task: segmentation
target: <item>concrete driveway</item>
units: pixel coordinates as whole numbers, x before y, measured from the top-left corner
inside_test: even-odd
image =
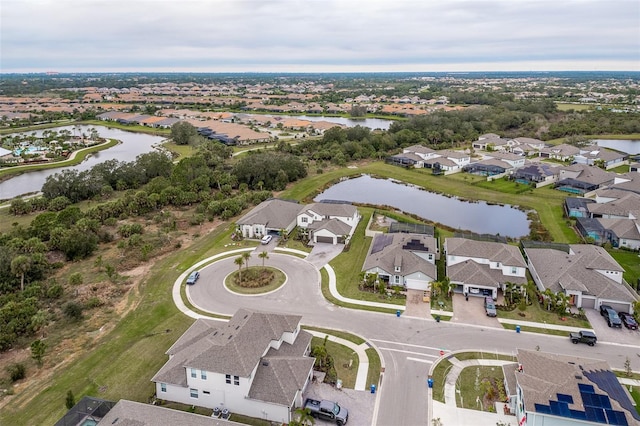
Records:
[[[454,293],[453,300],[453,316],[450,322],[472,324],[482,326],[503,328],[498,321],[496,317],[487,317],[484,307],[484,297],[474,296],[469,296],[468,301],[466,301],[464,295],[459,293]]]
[[[372,422],[374,407],[377,394],[373,394],[369,391],[358,391],[351,389],[338,389],[328,384],[313,382],[308,387],[303,397],[321,400],[323,399],[336,402],[342,407],[348,409],[349,418],[346,426],[370,426]],[[336,423],[320,419],[315,419],[315,425],[334,425]]]
[[[341,254],[344,248],[343,244],[316,243],[313,247],[311,253],[307,256],[306,261],[317,267],[319,269],[323,267],[327,264],[334,258]]]
[[[623,344],[629,344],[636,345],[640,343],[640,332],[636,330],[630,330],[624,327],[624,324],[621,329],[617,328],[609,327],[605,318],[599,314],[599,310],[589,309],[585,309],[585,313],[598,339],[598,342],[607,342]]]

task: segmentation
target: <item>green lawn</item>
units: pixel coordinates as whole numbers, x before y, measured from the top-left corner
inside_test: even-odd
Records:
[[[350,333],[336,330],[320,328],[321,327],[304,326],[303,328],[306,330],[310,330],[319,332],[334,336],[354,343],[359,345],[365,342],[365,340],[357,336]]]
[[[166,141],[162,145],[163,147],[172,152],[178,155],[173,161],[178,161],[183,158],[191,156],[195,152],[194,148],[190,145],[179,145],[173,142]]]
[[[271,281],[268,285],[259,287],[242,287],[234,283],[235,277],[240,273],[246,272],[247,268],[242,267],[242,271],[235,271],[229,275],[227,277],[224,284],[230,291],[242,294],[248,294],[253,295],[267,293],[275,290],[281,287],[285,283],[286,277],[284,273],[281,270],[267,266],[264,269],[271,270],[274,274],[274,275]],[[254,266],[249,268],[249,271],[256,271],[263,270],[262,266]],[[265,259],[265,263],[269,262]]]
[[[378,388],[381,371],[381,361],[379,356],[376,350],[372,348],[365,349],[369,362],[369,368],[367,378],[367,385],[375,384]]]
[[[592,328],[587,320],[583,320],[569,316],[565,317],[563,321],[558,314],[554,312],[544,310],[536,300],[530,305],[526,309],[523,313],[517,308],[512,311],[508,311],[498,310],[498,317],[503,318],[525,321],[553,324],[585,328]],[[523,316],[519,314],[525,314]]]
[[[334,365],[337,374],[337,378],[341,380],[344,388],[353,389],[355,385],[359,363],[358,357],[350,348],[328,340],[326,343],[327,352],[333,357]],[[322,345],[324,339],[316,337],[313,337],[311,342],[312,346]],[[351,360],[351,367],[348,366]]]
[[[623,267],[625,271],[623,275],[624,278],[630,285],[635,286],[640,278],[640,257],[637,252],[633,252],[619,249],[611,249],[607,252]]]
[[[114,121],[90,120],[86,120],[75,123],[81,125],[88,125],[101,126],[123,130],[132,132],[143,133],[161,136],[169,137],[172,130],[168,129],[153,128],[141,125],[127,125],[118,123]]]
[[[432,372],[433,386],[432,396],[434,400],[444,403],[445,402],[444,395],[444,387],[446,376],[450,370],[453,365],[448,359],[444,359],[440,361]]]
[[[531,193],[535,189],[531,186],[522,184],[517,182],[504,179],[500,178],[501,179],[491,180],[492,181],[483,180],[475,183],[476,186],[492,190],[510,194],[521,194],[527,192]]]
[[[486,391],[483,385],[483,381],[491,379],[496,383],[503,383],[504,377],[501,366],[476,366],[463,369],[459,376],[455,387],[461,391],[457,396],[457,406],[462,408],[473,409],[483,411],[493,411],[495,407],[485,407],[481,404]]]

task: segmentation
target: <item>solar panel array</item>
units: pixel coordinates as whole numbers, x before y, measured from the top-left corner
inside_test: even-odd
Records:
[[[377,235],[373,242],[373,245],[371,250],[371,254],[374,254],[381,251],[386,247],[393,242],[393,235],[385,234],[379,234],[381,235]]]
[[[587,384],[579,383],[578,386],[585,410],[583,411],[568,408],[570,404],[574,403],[573,396],[560,393],[556,394],[558,400],[549,400],[549,405],[534,403],[536,413],[546,414],[604,424],[623,426],[629,426],[624,412],[613,409],[608,395],[604,394],[596,394],[593,386]],[[618,387],[621,387],[618,382]]]
[[[640,414],[638,414],[627,394],[620,383],[618,379],[612,371],[602,370],[597,370],[593,371],[585,371],[585,375],[589,380],[597,385],[601,389],[608,394],[608,396],[616,401],[637,420],[640,421]]]

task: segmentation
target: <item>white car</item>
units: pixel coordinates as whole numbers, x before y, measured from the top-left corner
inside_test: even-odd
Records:
[[[264,235],[261,240],[261,244],[266,245],[270,243],[273,238],[273,236],[271,235]]]

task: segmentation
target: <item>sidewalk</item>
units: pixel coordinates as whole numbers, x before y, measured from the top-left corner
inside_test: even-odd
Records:
[[[544,329],[551,329],[564,331],[571,332],[583,330],[592,330],[589,328],[584,328],[568,326],[561,325],[555,324],[541,323],[508,319],[502,318],[498,318],[499,323],[508,324],[524,326],[535,328]]]

